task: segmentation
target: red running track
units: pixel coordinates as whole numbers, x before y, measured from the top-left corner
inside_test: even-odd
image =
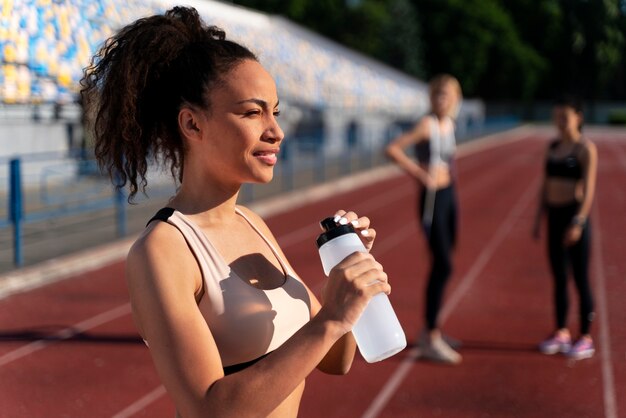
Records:
[[[318,220],[337,209],[353,209],[370,217],[379,235],[373,253],[385,267],[393,287],[391,299],[409,340],[408,349],[386,361],[369,365],[358,356],[349,375],[335,378],[315,371],[307,381],[300,418],[403,417],[626,417],[626,311],[623,300],[626,289],[626,258],[624,254],[626,230],[626,132],[596,128],[587,133],[598,145],[600,160],[596,201],[593,213],[593,246],[591,275],[598,315],[592,331],[597,343],[596,357],[579,362],[539,354],[535,347],[552,329],[551,284],[543,243],[530,239],[543,151],[551,131],[543,129],[524,129],[487,141],[481,141],[462,147],[458,163],[460,215],[460,236],[455,258],[455,269],[442,315],[446,332],[463,341],[464,364],[454,368],[415,360],[412,344],[421,326],[422,294],[428,263],[423,240],[416,225],[416,190],[412,181],[400,174],[266,219],[296,270],[313,289],[318,289],[323,277],[314,243]],[[174,408],[155,375],[148,352],[137,336],[131,320],[123,276],[122,261],[91,272],[0,300],[0,417],[173,417]],[[571,327],[577,329],[576,297],[572,292]]]

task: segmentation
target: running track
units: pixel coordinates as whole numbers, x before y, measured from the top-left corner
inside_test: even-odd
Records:
[[[416,193],[413,183],[405,175],[395,174],[347,192],[266,218],[295,269],[313,289],[319,289],[322,273],[314,243],[318,220],[339,208],[350,209],[369,216],[379,235],[373,253],[385,267],[393,287],[391,299],[409,340],[407,350],[381,363],[367,364],[358,355],[348,376],[336,377],[314,372],[307,381],[300,418],[453,417],[626,417],[626,309],[623,302],[626,291],[626,132],[596,128],[587,133],[598,145],[600,162],[596,200],[593,213],[593,248],[591,272],[598,317],[593,327],[598,352],[593,359],[578,362],[538,354],[535,346],[552,328],[551,285],[543,243],[530,238],[543,150],[552,131],[540,128],[524,128],[487,140],[462,147],[458,161],[460,214],[460,233],[454,271],[443,314],[445,331],[463,341],[464,363],[457,368],[416,361],[412,345],[419,330],[427,262],[424,244],[415,219]],[[172,417],[175,410],[155,375],[148,352],[134,331],[124,284],[122,261],[102,268],[0,300],[0,418],[28,417]],[[571,326],[577,328],[576,298],[572,292]]]

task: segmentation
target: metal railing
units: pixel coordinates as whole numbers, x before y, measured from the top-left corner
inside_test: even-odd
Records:
[[[114,236],[108,236],[108,240],[127,236],[131,230],[139,231],[144,225],[129,224],[128,213],[138,205],[128,204],[126,192],[113,187],[108,177],[99,172],[94,160],[85,158],[79,152],[64,155],[52,154],[26,155],[0,161],[0,181],[5,181],[8,186],[7,194],[0,191],[0,202],[6,198],[7,204],[0,204],[0,241],[12,247],[12,267],[20,267],[24,265],[25,248],[39,239],[36,235],[54,228],[61,228],[61,220],[84,216],[83,229],[91,227],[90,217],[96,216],[105,217],[107,226],[114,230]],[[265,185],[244,184],[239,196],[239,202],[245,204],[293,190],[307,187],[388,163],[382,151],[383,143],[373,148],[354,145],[346,152],[335,156],[327,156],[317,138],[293,138],[286,141],[281,147],[280,163],[275,167],[273,181]],[[152,181],[149,176],[148,196],[136,195],[140,204],[175,194],[175,185],[169,180]],[[468,131],[464,138],[459,138],[459,142],[470,140],[481,134],[504,130],[515,126],[520,121],[510,120]],[[25,183],[24,168],[33,164],[43,164],[36,181],[31,178]],[[38,227],[36,232],[24,232],[27,226]],[[146,213],[140,220],[145,221]],[[60,238],[64,232],[59,230]],[[72,234],[79,234],[75,229]]]

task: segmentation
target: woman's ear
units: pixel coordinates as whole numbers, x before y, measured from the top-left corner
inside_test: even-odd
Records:
[[[200,121],[200,116],[197,112],[192,109],[187,107],[183,107],[179,112],[178,117],[178,124],[181,134],[184,138],[200,140],[201,136]]]

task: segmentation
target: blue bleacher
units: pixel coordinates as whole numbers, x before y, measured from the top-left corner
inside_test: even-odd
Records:
[[[0,0],[0,99],[6,103],[70,102],[75,100],[79,82],[84,67],[88,65],[90,58],[104,40],[113,33],[116,28],[146,14],[156,12],[158,8],[145,1],[94,0]]]
[[[160,12],[178,3],[161,1],[111,0],[0,0],[0,101],[7,103],[66,103],[75,101],[83,69],[104,40],[118,28],[142,16]],[[196,3],[206,22],[222,26],[230,37],[245,44],[258,54],[262,62],[275,77],[281,95],[311,106],[336,106],[344,108],[377,109],[420,109],[426,106],[425,86],[393,70],[305,30],[279,17],[270,16],[207,0],[201,2],[192,0],[186,3]]]

